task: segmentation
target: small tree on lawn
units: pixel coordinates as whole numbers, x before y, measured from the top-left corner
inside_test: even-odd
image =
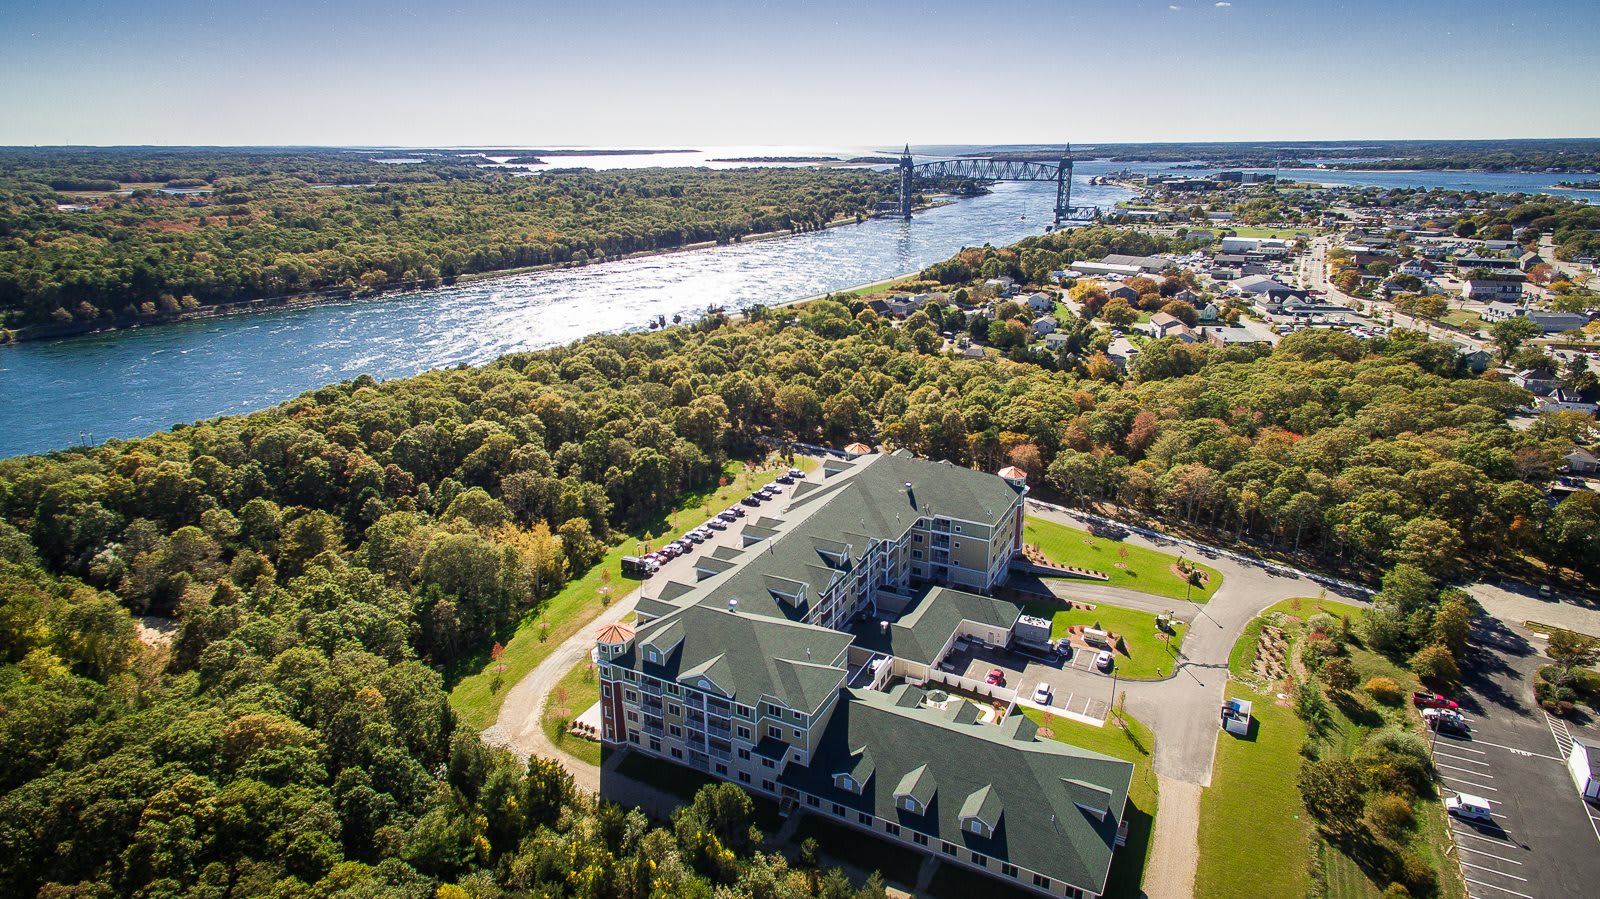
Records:
[[[545,620],[540,620],[538,624],[538,638],[541,643],[545,642],[547,640],[549,629],[549,623]]]
[[[491,660],[495,663],[493,669],[495,673],[491,683],[491,693],[497,693],[503,683],[503,676],[506,670],[505,664],[501,661],[504,653],[504,646],[497,640],[491,650]]]
[[[1354,666],[1348,659],[1341,656],[1329,658],[1322,666],[1321,675],[1331,690],[1343,694],[1347,694],[1357,686],[1359,678]]]
[[[1574,668],[1585,666],[1593,662],[1600,647],[1594,639],[1571,631],[1555,630],[1550,636],[1545,653],[1560,666],[1564,674],[1570,676]]]

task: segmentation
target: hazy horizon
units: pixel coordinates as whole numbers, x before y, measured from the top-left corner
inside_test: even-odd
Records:
[[[1487,2],[1392,4],[1376,0],[1201,3],[1015,0],[983,7],[841,2],[751,4],[714,0],[671,8],[628,0],[578,4],[484,2],[447,9],[413,0],[356,0],[331,7],[301,0],[232,7],[186,0],[102,1],[0,8],[0,77],[9,110],[0,124],[0,144],[21,146],[652,147],[947,144],[1062,143],[1325,141],[1328,134],[1361,133],[1364,140],[1558,138],[1600,134],[1600,106],[1592,98],[1600,54],[1553,54],[1549,34],[1600,34],[1600,3],[1536,0],[1512,8]],[[1538,117],[1495,113],[1527,110],[1531,90],[1542,112]]]

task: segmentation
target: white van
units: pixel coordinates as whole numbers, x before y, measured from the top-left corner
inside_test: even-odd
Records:
[[[1492,813],[1490,804],[1487,799],[1464,793],[1458,793],[1453,796],[1446,798],[1444,803],[1448,813],[1464,820],[1488,823],[1492,822]]]

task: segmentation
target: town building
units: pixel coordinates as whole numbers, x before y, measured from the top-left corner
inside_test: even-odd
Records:
[[[1153,314],[1147,326],[1151,336],[1156,338],[1175,337],[1189,343],[1195,342],[1196,337],[1186,323],[1171,314],[1163,312]]]
[[[1487,257],[1475,255],[1462,255],[1454,258],[1452,262],[1460,272],[1464,273],[1474,269],[1482,269],[1499,272],[1516,272],[1520,270],[1518,260],[1510,258],[1498,257]]]
[[[1590,318],[1587,314],[1536,310],[1529,310],[1525,314],[1528,318],[1538,324],[1543,332],[1547,334],[1583,329],[1589,324]]]
[[[982,595],[1004,582],[1021,545],[1027,473],[1012,467],[992,475],[896,453],[825,461],[820,478],[797,485],[784,513],[745,521],[738,546],[720,546],[697,559],[695,583],[669,582],[637,604],[637,626],[607,625],[596,639],[605,744],[681,764],[776,799],[782,812],[815,814],[1042,895],[1076,897],[1103,895],[1114,851],[1124,840],[1132,764],[1038,736],[1010,688],[972,683],[941,668],[948,655],[966,646],[1010,647],[1017,638],[1036,639],[1018,604]]]
[[[1464,299],[1475,300],[1488,300],[1515,301],[1521,298],[1523,291],[1523,283],[1521,277],[1470,278],[1465,281],[1461,290],[1461,295]]]

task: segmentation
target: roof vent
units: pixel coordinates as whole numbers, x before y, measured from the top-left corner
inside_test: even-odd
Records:
[[[736,613],[738,608],[738,601],[735,597],[728,600],[727,608],[729,612]]]

